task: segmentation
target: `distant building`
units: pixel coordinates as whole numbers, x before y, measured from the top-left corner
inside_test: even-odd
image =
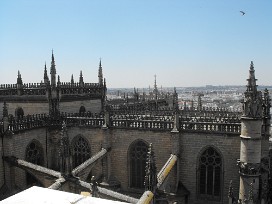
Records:
[[[84,83],[82,71],[80,73],[79,82],[75,82],[72,75],[71,82],[62,82],[56,75],[55,59],[52,52],[52,58],[49,79],[45,65],[44,72],[44,80],[40,83],[24,84],[19,71],[16,84],[0,85],[0,103],[3,109],[1,124],[1,138],[0,149],[2,156],[0,160],[0,193],[1,199],[34,185],[76,193],[83,191],[89,191],[95,196],[136,203],[143,199],[152,198],[155,203],[233,203],[239,200],[245,203],[269,203],[270,177],[269,141],[270,131],[270,98],[267,90],[262,93],[257,90],[254,67],[251,62],[247,87],[244,96],[242,113],[224,108],[210,108],[202,107],[200,98],[197,106],[179,108],[177,93],[169,94],[159,93],[155,82],[154,90],[145,95],[140,95],[136,89],[133,97],[108,101],[106,97],[107,87],[103,77],[101,61],[98,70],[98,83]]]

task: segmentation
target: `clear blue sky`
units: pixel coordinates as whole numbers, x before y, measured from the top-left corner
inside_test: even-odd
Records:
[[[72,73],[77,82],[82,69],[85,82],[98,82],[97,73],[100,56],[102,58],[103,72],[107,82],[107,86],[111,88],[124,87],[147,87],[154,84],[154,75],[157,75],[158,86],[168,87],[173,86],[179,87],[183,86],[220,85],[244,85],[248,76],[250,61],[254,61],[258,85],[272,85],[272,0],[125,0],[18,0],[0,0],[0,83],[16,83],[17,71],[20,70],[24,82],[40,82],[43,78],[43,72],[45,60],[49,71],[51,56],[51,50],[54,49],[57,73],[61,76],[61,81],[70,81]],[[245,15],[241,15],[240,10],[244,11]]]

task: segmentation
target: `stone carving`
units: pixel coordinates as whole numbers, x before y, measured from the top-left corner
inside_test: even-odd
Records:
[[[246,163],[242,162],[239,160],[238,159],[237,164],[239,168],[239,172],[240,174],[252,176],[253,175],[260,175],[260,164],[258,163],[254,164],[256,163]]]

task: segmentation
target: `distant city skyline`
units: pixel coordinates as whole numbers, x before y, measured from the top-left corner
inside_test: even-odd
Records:
[[[46,61],[48,73],[50,74],[51,52],[53,48],[57,72],[61,81],[66,82],[70,81],[72,73],[76,83],[79,79],[80,70],[82,70],[85,82],[98,82],[98,61],[102,58],[103,73],[109,88],[123,88],[128,87],[145,88],[154,84],[154,75],[157,75],[157,87],[189,87],[211,85],[245,85],[251,60],[254,62],[258,85],[272,86],[272,27],[272,15],[270,11],[272,7],[272,1],[268,0],[259,1],[233,0],[214,1],[210,0],[197,0],[193,1],[177,0],[170,1],[162,0],[139,0],[135,1],[119,0],[84,0],[76,1],[68,0],[46,1],[24,0],[2,0],[0,4],[0,84],[16,83],[17,73],[19,69],[24,83],[39,83],[43,78],[44,65]]]

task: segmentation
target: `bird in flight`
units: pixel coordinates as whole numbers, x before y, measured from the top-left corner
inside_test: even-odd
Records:
[[[244,11],[240,11],[242,15],[245,15],[245,12]]]

